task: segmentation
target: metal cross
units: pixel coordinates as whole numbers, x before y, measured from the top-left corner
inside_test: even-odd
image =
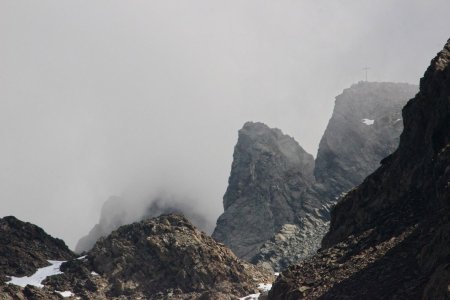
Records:
[[[368,79],[368,70],[371,68],[369,67],[364,67],[363,69],[365,72],[365,80],[367,83]]]

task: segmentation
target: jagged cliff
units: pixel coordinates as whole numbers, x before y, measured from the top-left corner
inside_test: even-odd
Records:
[[[213,237],[229,246],[237,255],[254,263],[276,270],[281,270],[298,261],[312,254],[319,248],[321,239],[328,229],[329,211],[341,194],[362,182],[363,178],[378,168],[382,159],[394,151],[398,144],[400,134],[403,128],[401,109],[418,90],[418,86],[402,83],[360,82],[345,90],[341,95],[337,96],[334,111],[321,141],[315,163],[293,139],[290,147],[310,159],[299,164],[291,162],[276,145],[283,136],[272,132],[280,132],[258,123],[247,123],[240,132],[238,142],[235,148],[233,164],[227,191],[224,197],[224,214],[219,218]],[[274,194],[273,187],[277,187],[277,193],[283,195],[282,201],[272,199]],[[265,149],[267,154],[262,160],[259,148]],[[302,193],[291,193],[296,189],[300,189]],[[275,221],[274,215],[283,216]],[[292,182],[289,186],[281,181]]]
[[[279,277],[269,295],[269,299],[298,299],[302,298],[347,299],[450,299],[450,107],[450,39],[444,49],[432,61],[420,83],[420,92],[403,109],[404,128],[398,149],[382,161],[382,166],[372,174],[357,188],[353,190],[340,201],[332,212],[331,229],[322,241],[324,249],[316,255],[301,263],[291,267]]]
[[[218,219],[216,228],[212,236],[217,240],[229,246],[237,256],[249,260],[258,252],[260,246],[278,232],[284,224],[298,224],[301,212],[312,211],[317,207],[316,199],[306,196],[308,189],[314,182],[313,170],[314,166],[313,156],[305,152],[292,137],[284,134],[278,129],[273,129],[261,123],[247,122],[239,132],[238,141],[234,151],[232,168],[228,187],[224,197],[224,212]]]
[[[344,90],[336,99],[333,114],[323,135],[319,145],[314,173],[318,182],[323,184],[331,199],[335,199],[343,193],[360,184],[364,178],[379,167],[382,159],[389,155],[397,148],[400,135],[403,129],[403,122],[401,114],[401,110],[408,100],[415,96],[418,90],[418,86],[405,83],[375,82],[360,82]]]

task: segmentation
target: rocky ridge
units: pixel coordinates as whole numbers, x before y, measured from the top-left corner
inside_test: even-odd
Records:
[[[120,227],[106,237],[100,238],[92,249],[85,256],[69,260],[61,265],[60,269],[63,273],[47,277],[43,282],[43,288],[28,286],[22,288],[17,286],[0,284],[1,299],[62,299],[61,291],[65,291],[74,298],[79,297],[85,299],[234,299],[258,292],[258,283],[271,283],[274,279],[272,274],[237,258],[230,250],[193,226],[185,217],[175,214],[170,214]]]
[[[23,222],[12,216],[8,216],[0,219],[0,284],[6,281],[6,276],[15,276],[19,277],[31,275],[39,268],[50,265],[48,260],[67,260],[75,257],[75,255],[65,244],[62,240],[54,238],[44,232],[42,228],[27,222]]]
[[[227,190],[224,196],[224,212],[219,218],[214,232],[212,236],[232,249],[237,256],[249,260],[257,254],[260,246],[280,230],[284,224],[298,224],[300,216],[297,212],[313,211],[318,205],[315,198],[306,195],[310,186],[314,183],[313,171],[314,167],[314,161],[313,156],[305,152],[292,137],[285,135],[278,129],[273,129],[261,123],[247,122],[239,132],[238,141],[233,154],[233,162]]]
[[[224,214],[219,218],[213,237],[229,246],[238,256],[254,263],[276,271],[282,270],[294,263],[313,254],[320,246],[320,241],[327,231],[330,218],[329,211],[341,195],[362,182],[363,178],[379,167],[381,160],[396,149],[403,126],[401,109],[417,91],[417,86],[403,83],[369,82],[359,82],[337,96],[334,111],[320,144],[316,161],[312,162],[311,157],[292,139],[290,147],[311,160],[303,164],[293,163],[287,158],[283,159],[283,152],[278,147],[278,139],[284,138],[278,129],[272,129],[260,123],[247,123],[240,132],[238,142],[235,148],[233,164],[228,187],[224,199]],[[274,214],[283,216],[273,225]],[[278,194],[283,195],[282,201],[273,197]],[[262,160],[260,148],[266,151]],[[302,193],[291,193],[297,189]],[[276,193],[272,187],[277,187]]]
[[[345,299],[450,299],[450,222],[450,77],[450,39],[442,50],[432,61],[420,83],[420,92],[403,108],[404,128],[398,149],[382,161],[382,166],[364,180],[362,184],[344,197],[333,210],[330,230],[322,241],[323,249],[316,255],[297,265],[291,267],[280,275],[269,294],[269,299]]]

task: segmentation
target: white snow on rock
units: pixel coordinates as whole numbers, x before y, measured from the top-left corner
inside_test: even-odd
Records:
[[[71,297],[75,295],[76,294],[74,294],[70,291],[55,291],[55,292],[60,294],[61,296],[65,298],[67,297]]]
[[[240,300],[258,300],[262,292],[263,293],[265,293],[269,292],[272,287],[272,284],[268,283],[260,283],[257,288],[259,289],[261,293],[260,293],[252,294],[246,296],[241,298],[238,299]],[[280,273],[276,273],[274,274],[279,274]],[[277,276],[279,275],[275,275]]]
[[[251,294],[247,296],[246,296],[238,299],[241,300],[257,300],[259,299],[260,293],[256,293],[258,294]]]
[[[99,276],[99,274],[94,271],[93,272],[92,270],[91,275],[95,276]]]
[[[32,275],[28,277],[29,276],[21,277],[17,277],[11,276],[11,280],[6,283],[10,284],[14,284],[23,287],[27,285],[31,285],[39,288],[43,288],[42,282],[49,276],[57,275],[62,273],[60,270],[60,265],[66,261],[47,260],[51,265],[46,267],[40,268]]]
[[[78,257],[77,260],[82,260],[86,259],[87,255],[83,255],[85,256]]]
[[[369,126],[374,124],[374,120],[368,119],[365,118],[365,119],[360,120],[363,121],[361,122]]]
[[[272,284],[267,284],[261,283],[258,285],[258,289],[263,292],[267,292],[272,288]]]

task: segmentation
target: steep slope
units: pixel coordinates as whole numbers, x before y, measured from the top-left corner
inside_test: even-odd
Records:
[[[353,190],[340,201],[332,212],[331,228],[323,241],[324,249],[315,256],[289,269],[278,278],[269,295],[269,299],[297,299],[301,298],[350,299],[450,299],[450,103],[450,39],[443,50],[432,61],[420,83],[420,92],[403,109],[404,128],[398,149],[390,156],[383,160],[381,168],[365,179],[359,187]]]
[[[91,249],[100,237],[105,237],[118,228],[123,225],[130,224],[144,219],[156,217],[162,214],[175,213],[179,213],[184,215],[196,226],[205,231],[210,231],[211,224],[202,216],[196,212],[194,208],[189,205],[187,199],[176,199],[166,195],[157,197],[152,200],[145,203],[129,204],[125,198],[114,196],[110,197],[102,206],[99,223],[94,226],[87,235],[81,238],[78,242],[75,248],[75,253],[80,253]]]
[[[89,299],[114,299],[123,297],[133,299],[196,299],[235,299],[256,292],[258,283],[272,282],[272,275],[248,263],[241,261],[228,249],[194,227],[187,219],[180,215],[170,214],[120,227],[105,238],[100,239],[84,260],[75,260],[62,265],[65,274],[52,277],[45,283],[53,290],[72,290],[76,295]]]
[[[293,138],[283,134],[279,129],[273,129],[261,123],[255,123],[247,122],[239,132],[238,142],[234,149],[232,169],[227,190],[224,196],[224,212],[219,218],[214,232],[212,236],[217,240],[229,246],[237,256],[249,260],[258,252],[259,247],[281,229],[284,224],[297,224],[300,216],[295,212],[303,212],[313,210],[317,207],[316,199],[310,198],[304,196],[308,189],[314,182],[313,170],[314,166],[314,160],[312,156],[304,151]]]
[[[303,190],[293,198],[289,193],[290,187],[276,181],[282,176],[272,175],[285,172],[281,167],[265,167],[266,160],[254,160],[261,171],[254,184],[258,186],[278,186],[286,195],[286,203],[294,203],[296,205],[268,207],[266,212],[269,216],[273,213],[272,209],[287,212],[293,217],[282,219],[286,223],[272,230],[272,219],[258,216],[259,221],[254,228],[245,221],[248,217],[252,223],[254,218],[245,214],[258,214],[261,209],[252,200],[256,194],[251,188],[247,189],[240,195],[227,191],[224,200],[233,203],[237,201],[236,207],[225,206],[225,212],[219,221],[214,237],[228,245],[240,256],[256,264],[279,271],[300,260],[311,255],[319,248],[321,239],[328,229],[329,211],[341,194],[359,184],[363,178],[380,166],[381,159],[392,153],[397,146],[403,125],[401,117],[401,109],[418,90],[418,86],[401,83],[394,83],[360,82],[347,89],[337,97],[333,114],[322,138],[315,164],[314,173],[318,180],[309,175],[312,180],[294,183]],[[250,149],[270,140],[271,132],[268,128],[259,132],[260,136],[268,136],[246,140],[247,144],[237,145],[235,151],[245,152],[251,158],[259,153]],[[237,161],[231,175],[229,190],[237,190],[236,181],[242,186],[249,184],[246,180],[249,168],[243,163]],[[294,164],[287,160],[274,160],[270,163],[283,165],[285,169],[296,169],[300,173],[310,170],[301,165]],[[259,199],[270,199],[272,190],[260,188]],[[256,237],[256,241],[250,243],[251,250],[248,254],[242,250],[248,238],[253,239],[252,235]],[[299,203],[309,203],[309,207],[300,207]],[[239,159],[243,155],[234,155]]]
[[[381,160],[390,154],[397,148],[400,134],[403,129],[403,123],[401,115],[401,110],[408,100],[415,96],[418,90],[417,86],[404,83],[376,82],[360,82],[344,90],[342,94],[336,97],[334,111],[319,145],[314,173],[317,181],[324,185],[332,200],[343,193],[360,184],[366,176],[378,168]]]
[[[30,223],[21,221],[12,216],[0,218],[0,284],[6,281],[6,276],[16,276],[18,277],[32,275],[38,268],[50,265],[48,260],[66,260],[74,257],[74,255],[65,244],[62,240],[54,238],[47,234],[39,227]]]

